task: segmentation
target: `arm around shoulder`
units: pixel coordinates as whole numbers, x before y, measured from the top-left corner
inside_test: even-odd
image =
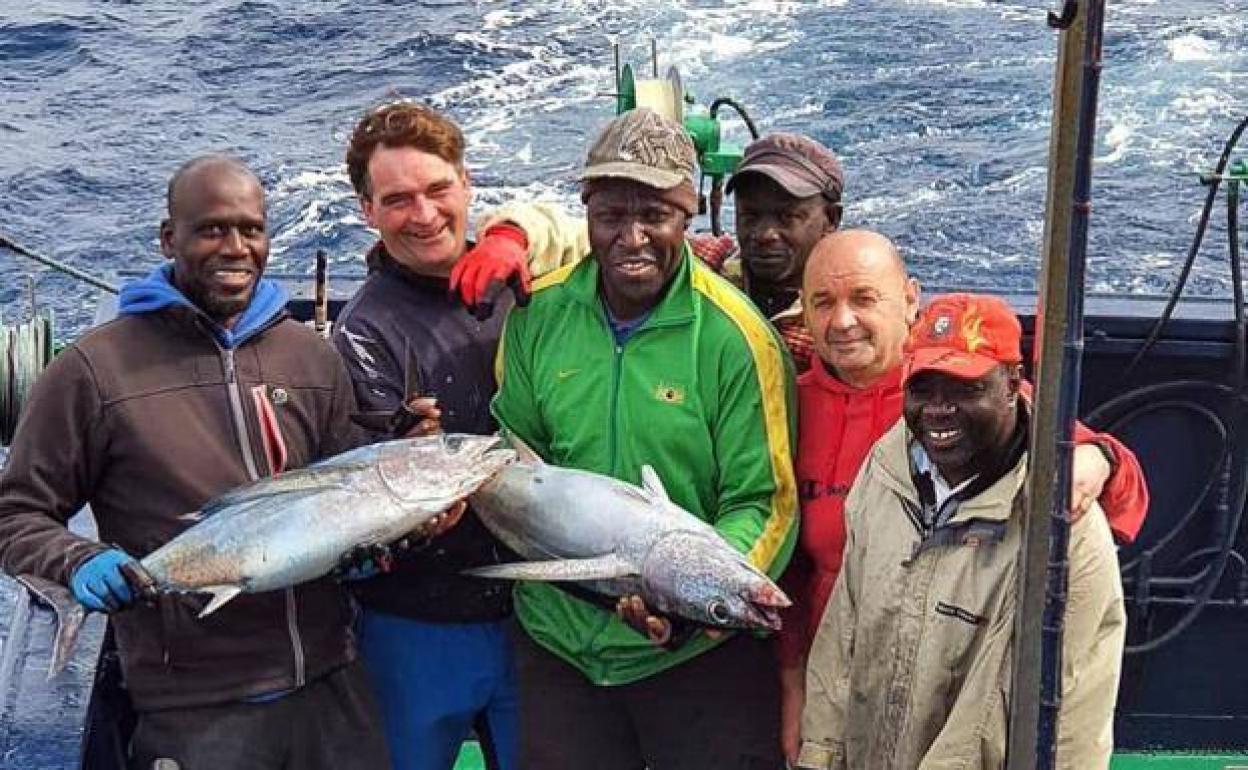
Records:
[[[515,225],[524,231],[529,246],[528,265],[531,275],[536,278],[563,266],[577,262],[589,253],[587,225],[583,218],[571,217],[554,204],[544,203],[511,203],[488,211],[477,220],[476,233],[483,233],[494,225],[506,222]]]

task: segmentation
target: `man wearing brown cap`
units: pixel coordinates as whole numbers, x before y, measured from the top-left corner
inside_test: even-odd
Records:
[[[875,444],[844,505],[848,534],[841,573],[811,648],[798,768],[906,770],[941,767],[993,770],[1004,767],[1011,694],[1009,680],[1027,470],[1028,404],[1022,395],[1020,325],[1010,308],[996,297],[958,294],[936,297],[912,328],[905,349],[903,419]],[[1084,770],[1107,767],[1112,749],[1112,724],[1125,632],[1125,616],[1113,537],[1105,515],[1082,515],[1071,528],[1056,766]]]
[[[791,464],[793,376],[774,330],[741,293],[692,256],[684,233],[696,209],[694,148],[680,126],[642,108],[616,118],[595,141],[582,177],[592,257],[537,280],[531,305],[513,310],[506,321],[499,361],[500,389],[492,408],[501,425],[554,464],[594,471],[638,484],[644,464],[654,467],[675,503],[709,522],[759,568],[776,577],[787,562],[795,539],[796,496]],[[521,766],[541,770],[596,768],[780,768],[777,685],[768,642],[748,634],[712,636],[650,612],[636,596],[605,608],[550,584],[526,583],[516,589],[517,669],[521,689]]]
[[[824,235],[839,228],[842,217],[843,170],[834,153],[822,144],[803,135],[779,132],[761,138],[747,147],[742,161],[726,188],[734,194],[737,238],[740,250],[741,286],[767,317],[776,325],[790,350],[799,371],[808,369],[812,351],[810,336],[803,321],[800,294],[803,271],[812,249]]]

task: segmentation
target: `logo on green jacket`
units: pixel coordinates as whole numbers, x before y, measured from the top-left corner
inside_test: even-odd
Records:
[[[659,383],[654,390],[654,396],[656,400],[666,403],[675,405],[679,405],[684,403],[686,396],[684,388],[678,385],[674,385],[663,383]]]

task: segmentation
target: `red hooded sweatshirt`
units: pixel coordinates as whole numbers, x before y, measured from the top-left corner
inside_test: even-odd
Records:
[[[801,512],[799,545],[780,583],[794,603],[783,615],[783,627],[778,636],[778,654],[782,665],[797,666],[805,659],[840,570],[845,543],[844,500],[873,444],[901,417],[903,395],[901,366],[866,389],[853,388],[832,376],[816,356],[810,368],[798,378],[799,428],[796,474]],[[1079,443],[1101,443],[1112,451],[1117,465],[1099,500],[1117,540],[1130,543],[1140,531],[1148,505],[1148,492],[1140,466],[1131,450],[1107,434],[1098,434],[1076,422],[1074,439]]]

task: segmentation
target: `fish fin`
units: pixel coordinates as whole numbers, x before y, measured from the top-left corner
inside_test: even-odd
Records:
[[[466,570],[464,574],[485,578],[544,581],[573,581],[610,579],[637,575],[638,571],[635,566],[614,554],[608,554],[603,556],[581,559],[522,562],[484,566]]]
[[[286,495],[320,492],[340,487],[343,477],[361,470],[361,466],[353,465],[348,467],[334,468],[306,468],[286,473],[276,477],[271,477],[226,493],[214,499],[204,506],[193,521],[197,521],[210,517],[224,508]]]
[[[642,466],[641,471],[642,486],[648,493],[658,501],[665,502],[670,502],[670,499],[660,478],[654,468],[647,464]]]
[[[234,585],[222,585],[218,586],[203,587],[200,591],[211,594],[212,598],[209,602],[200,612],[198,616],[201,619],[211,614],[242,593],[242,587]]]
[[[539,466],[545,464],[543,459],[530,447],[514,433],[508,431],[505,435],[507,441],[516,453],[516,457],[519,461]]]
[[[34,599],[38,603],[52,610],[55,616],[56,629],[53,653],[47,679],[52,679],[64,669],[72,655],[78,636],[86,616],[86,610],[73,596],[69,589],[58,583],[34,575],[24,574],[16,578]]]

